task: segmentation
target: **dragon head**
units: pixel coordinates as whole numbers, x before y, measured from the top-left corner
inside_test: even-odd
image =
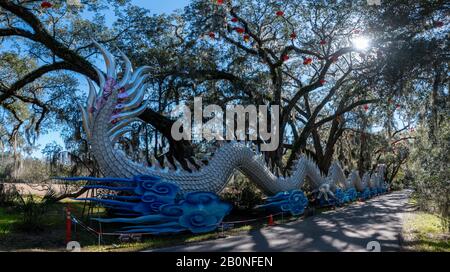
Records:
[[[97,118],[101,113],[106,111],[109,117],[109,134],[114,138],[121,135],[127,131],[125,128],[131,123],[136,120],[136,116],[140,115],[147,107],[147,102],[142,104],[147,86],[146,81],[149,77],[148,73],[151,67],[145,66],[141,67],[134,71],[131,63],[127,56],[121,52],[120,53],[125,66],[120,81],[117,74],[119,69],[113,56],[108,50],[98,43],[94,41],[93,42],[100,51],[104,59],[107,69],[106,74],[95,67],[94,68],[98,76],[98,91],[92,80],[87,78],[89,89],[89,93],[86,106],[80,106],[82,113],[83,125],[89,139],[95,131],[94,127],[98,121],[105,121]],[[112,103],[107,103],[110,99],[114,99],[112,106],[105,106]]]

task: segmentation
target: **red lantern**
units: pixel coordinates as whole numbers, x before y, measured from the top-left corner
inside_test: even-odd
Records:
[[[41,8],[46,8],[44,9],[48,8],[50,8],[54,5],[53,4],[47,1],[43,1],[41,4]]]
[[[280,10],[281,11],[277,11],[276,14],[276,15],[280,17],[284,15],[284,12]]]
[[[367,104],[363,106],[364,110],[367,111],[368,111],[369,107]]]
[[[285,54],[285,55],[282,56],[282,59],[284,62],[289,60],[289,56]]]
[[[436,21],[435,23],[434,21],[434,26],[437,27],[443,27],[444,25],[445,24],[441,21]]]
[[[238,18],[235,18],[235,17],[230,20],[235,23],[238,22]]]
[[[211,39],[215,39],[215,37],[216,37],[214,32],[210,32],[209,35],[209,36]]]
[[[290,34],[290,38],[293,39],[297,38],[297,34],[294,32]]]
[[[321,40],[320,43],[320,45],[324,45],[328,43],[324,40]]]
[[[321,85],[324,85],[326,82],[326,80],[322,79],[319,81]]]
[[[396,104],[396,108],[399,109],[401,108],[401,105],[400,104]]]
[[[237,33],[241,34],[245,32],[245,30],[244,29],[240,27],[236,27],[235,30]]]
[[[222,5],[224,2],[224,0],[217,0],[217,4]]]
[[[248,35],[244,35],[244,37],[243,37],[245,42],[249,42],[250,40],[250,36]]]
[[[311,58],[306,58],[303,63],[304,65],[308,65],[312,63],[313,61],[313,59]]]

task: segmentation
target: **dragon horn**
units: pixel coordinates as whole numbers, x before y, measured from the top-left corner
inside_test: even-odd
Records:
[[[92,134],[90,128],[90,120],[89,116],[84,107],[82,107],[79,103],[78,106],[81,110],[82,114],[82,119],[83,127],[89,139],[91,138]]]
[[[87,103],[87,108],[88,110],[94,107],[94,104],[97,98],[97,92],[95,88],[94,84],[91,79],[90,79],[86,77],[87,83],[88,81],[89,89],[89,93]]]
[[[101,97],[103,93],[103,88],[105,87],[106,81],[106,80],[102,71],[101,71],[96,67],[94,65],[93,69],[96,71],[99,81],[99,91],[97,95],[97,97]]]
[[[119,51],[123,60],[125,64],[125,71],[123,76],[121,80],[118,84],[119,88],[121,88],[125,86],[127,84],[131,77],[133,70],[131,62],[127,56],[119,49]]]
[[[111,53],[104,47],[94,40],[93,41],[93,42],[100,51],[102,54],[106,65],[107,71],[107,77],[110,78],[116,78],[116,65],[115,60]]]

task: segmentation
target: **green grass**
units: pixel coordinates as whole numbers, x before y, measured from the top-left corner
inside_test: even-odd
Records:
[[[25,231],[20,229],[22,216],[20,212],[17,208],[9,207],[0,207],[0,251],[4,250],[9,251],[32,251],[36,250],[40,251],[45,250],[57,251],[65,249],[65,208],[68,202],[70,202],[71,209],[74,215],[80,216],[83,206],[82,202],[65,201],[53,204],[45,214],[43,221],[44,231]],[[86,244],[95,244],[97,238],[87,233],[79,232],[78,238]],[[97,208],[92,212],[96,216],[104,213],[104,209]],[[36,202],[41,198],[35,197]]]
[[[422,212],[414,212],[407,217],[404,223],[404,235],[406,240],[405,245],[407,250],[425,252],[450,252],[450,234],[444,232],[442,222],[439,217],[433,214]]]

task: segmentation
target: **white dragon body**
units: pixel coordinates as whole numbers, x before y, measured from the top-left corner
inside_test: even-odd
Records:
[[[107,69],[106,76],[97,69],[100,85],[98,92],[92,81],[88,79],[90,90],[87,105],[82,110],[84,128],[88,136],[92,151],[105,177],[128,178],[139,175],[147,175],[159,177],[167,182],[176,184],[183,193],[195,192],[199,191],[217,193],[223,190],[236,170],[240,171],[259,187],[266,195],[271,195],[281,192],[301,189],[306,180],[310,181],[314,189],[321,194],[333,194],[338,187],[344,190],[355,188],[359,193],[369,188],[379,188],[384,186],[383,175],[384,167],[380,167],[372,176],[365,174],[361,180],[358,171],[354,171],[346,178],[339,163],[333,163],[329,170],[327,175],[323,175],[313,160],[305,155],[300,156],[294,163],[289,176],[285,177],[271,172],[261,153],[246,144],[238,142],[228,142],[218,149],[208,163],[198,169],[189,164],[191,171],[185,171],[177,161],[174,166],[167,162],[163,169],[157,162],[150,167],[139,164],[130,159],[126,154],[115,146],[119,137],[131,130],[130,126],[146,108],[147,104],[144,100],[149,67],[142,67],[134,71],[128,58],[122,52],[122,57],[125,64],[123,75],[118,81],[116,61],[110,52],[100,45],[96,43],[105,60]]]

